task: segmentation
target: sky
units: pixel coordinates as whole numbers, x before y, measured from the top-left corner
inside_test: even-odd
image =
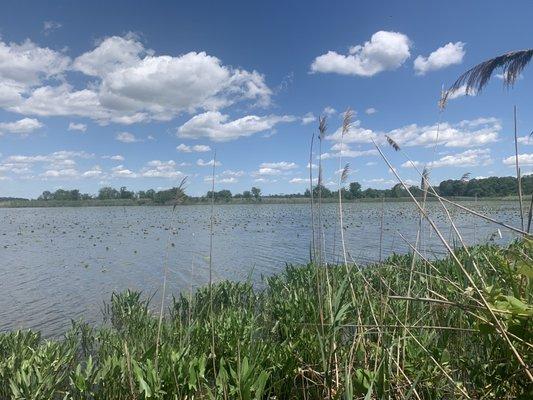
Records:
[[[95,195],[101,186],[126,187],[133,190],[160,189],[176,186],[187,175],[189,195],[201,195],[210,190],[213,161],[216,153],[216,189],[230,189],[234,194],[258,186],[265,194],[303,192],[309,185],[309,167],[316,173],[319,147],[316,141],[311,166],[309,160],[311,137],[318,132],[318,117],[326,116],[328,129],[322,143],[324,181],[332,190],[338,187],[338,168],[349,162],[349,181],[359,181],[363,187],[389,188],[398,182],[372,144],[380,146],[400,176],[409,183],[421,182],[416,167],[429,167],[431,184],[470,173],[472,178],[515,175],[513,106],[517,106],[520,161],[523,174],[533,171],[533,140],[529,141],[533,120],[530,110],[533,72],[527,67],[512,89],[506,89],[497,75],[480,94],[457,92],[441,112],[437,106],[442,87],[449,87],[461,73],[480,62],[505,52],[531,47],[533,3],[529,1],[504,2],[468,1],[276,1],[55,1],[6,1],[0,7],[0,196],[37,197],[43,190],[75,189]],[[340,132],[344,112],[349,108],[354,112],[352,127],[343,137]],[[396,153],[385,142],[385,135],[390,135],[403,149]]]

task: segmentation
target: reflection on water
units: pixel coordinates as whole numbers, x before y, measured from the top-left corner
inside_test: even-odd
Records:
[[[132,288],[154,293],[160,286],[164,262],[168,260],[170,294],[206,283],[208,272],[210,207],[201,205],[180,207],[173,213],[171,207],[124,207],[0,209],[0,241],[0,330],[23,328],[41,329],[45,335],[57,335],[69,328],[71,319],[83,319],[90,322],[99,321],[102,302],[110,298],[111,292]],[[286,263],[304,263],[309,260],[311,231],[310,205],[254,205],[217,205],[215,212],[213,266],[215,279],[250,279],[260,283],[261,276],[281,270]],[[393,252],[404,253],[409,247],[399,235],[398,231],[414,244],[419,216],[411,203],[385,203],[383,214],[383,241],[380,247],[382,212],[381,203],[344,204],[345,239],[350,258],[362,264],[378,260],[381,248],[383,258]],[[482,242],[492,237],[498,242],[507,242],[515,236],[501,228],[501,239],[495,226],[458,210],[452,210],[453,218],[467,243]],[[340,238],[336,204],[324,204],[323,209],[323,239],[329,261],[340,260]],[[518,227],[519,217],[515,202],[472,202],[465,205]],[[425,224],[423,228],[422,251],[430,257],[443,254],[443,247]],[[436,203],[429,205],[431,215],[451,242],[455,239],[445,216]]]

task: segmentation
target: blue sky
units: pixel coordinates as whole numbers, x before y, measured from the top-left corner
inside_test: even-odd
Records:
[[[266,193],[303,192],[307,186],[309,146],[319,115],[328,116],[328,133],[323,143],[325,182],[335,189],[340,152],[351,167],[350,181],[360,181],[364,187],[388,188],[397,182],[374,150],[371,139],[382,145],[402,177],[413,184],[420,180],[416,171],[405,164],[406,159],[383,144],[385,133],[393,137],[419,166],[429,165],[432,184],[470,172],[473,177],[514,175],[512,105],[517,105],[522,171],[533,172],[533,143],[526,139],[533,126],[530,112],[531,74],[527,68],[513,89],[505,89],[496,77],[480,95],[456,96],[439,116],[438,101],[442,85],[449,86],[462,72],[481,61],[507,51],[531,47],[533,3],[519,0],[512,7],[500,2],[472,1],[429,2],[425,1],[322,1],[217,2],[77,1],[34,2],[3,1],[0,24],[0,196],[36,196],[44,190],[80,188],[83,192],[96,193],[101,185],[126,186],[131,189],[168,188],[189,176],[189,194],[204,194],[208,189],[214,150],[217,155],[217,187],[239,192],[258,185]],[[346,107],[355,110],[354,124],[341,145],[339,130]],[[439,119],[439,141],[435,147]]]

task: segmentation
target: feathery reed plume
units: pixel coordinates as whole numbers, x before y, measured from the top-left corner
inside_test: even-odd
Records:
[[[423,191],[426,192],[429,186],[429,170],[426,168],[428,167],[424,167],[422,174],[421,180],[421,184],[420,186]]]
[[[509,52],[491,59],[485,61],[475,66],[461,75],[446,92],[445,97],[445,103],[451,94],[455,92],[464,85],[467,93],[472,92],[480,93],[486,85],[496,70],[502,69],[503,80],[505,87],[513,86],[522,71],[531,60],[533,56],[533,49],[527,49],[525,50]]]
[[[327,129],[327,123],[326,116],[323,116],[319,117],[319,139],[322,140],[325,133]]]
[[[176,194],[174,199],[173,208],[173,212],[177,206],[177,205],[182,204],[185,199],[185,190],[184,192],[186,181],[187,183],[187,176],[186,175],[181,181],[176,191]]]
[[[465,173],[464,173],[460,179],[462,182],[466,182],[470,180],[471,173],[469,172]]]
[[[346,183],[347,177],[348,179],[349,171],[349,163],[347,163],[343,169],[341,173],[341,183]]]
[[[446,92],[442,86],[441,90],[441,94],[438,103],[438,107],[441,113],[445,109],[447,102],[447,90]]]
[[[386,135],[385,136],[388,143],[395,151],[399,151],[401,149],[400,147],[390,136]]]

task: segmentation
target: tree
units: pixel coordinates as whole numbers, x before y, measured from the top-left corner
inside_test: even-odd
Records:
[[[256,187],[252,187],[251,189],[251,193],[254,198],[256,201],[260,200],[261,196],[261,189]]]
[[[47,191],[43,191],[42,195],[37,199],[42,200],[43,200],[47,201],[53,198],[52,193],[50,191],[46,190]]]
[[[221,190],[215,194],[215,199],[217,200],[221,200],[227,202],[231,200],[232,196],[232,194],[230,190],[229,190],[223,189],[225,190]]]
[[[134,192],[132,191],[128,191],[126,187],[124,186],[120,188],[120,191],[119,195],[120,199],[132,199],[134,196]]]
[[[246,199],[250,199],[252,198],[252,194],[249,190],[243,192],[242,197]]]
[[[108,186],[100,188],[98,195],[98,199],[103,200],[114,199],[119,198],[120,194],[117,190],[111,187]]]
[[[349,185],[349,191],[350,195],[354,198],[360,198],[362,195],[361,189],[361,185],[357,182],[351,182]]]

